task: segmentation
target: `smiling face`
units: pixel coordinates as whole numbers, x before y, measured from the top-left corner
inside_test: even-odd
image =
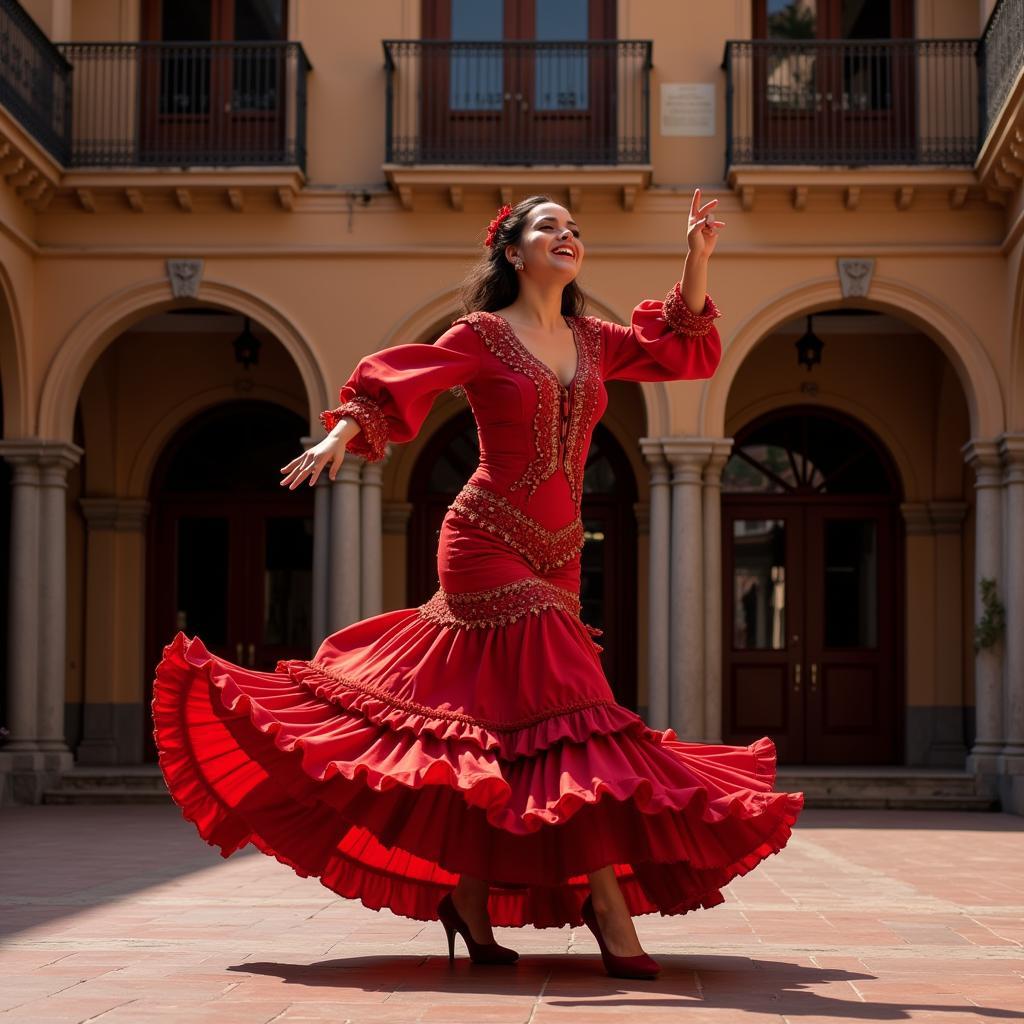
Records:
[[[511,260],[517,255],[522,257],[526,272],[537,278],[552,277],[562,281],[563,285],[575,278],[579,271],[584,253],[584,248],[580,235],[580,230],[569,211],[559,204],[547,202],[538,205],[530,211],[518,244],[506,246],[505,258]]]

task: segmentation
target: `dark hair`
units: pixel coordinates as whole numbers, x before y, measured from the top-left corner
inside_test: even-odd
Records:
[[[460,298],[464,312],[485,311],[491,312],[507,307],[517,298],[519,291],[518,273],[505,255],[505,247],[519,241],[530,213],[536,206],[555,201],[545,195],[533,195],[518,202],[501,222],[491,247],[486,248],[484,253],[467,275],[460,289]],[[561,310],[562,315],[579,316],[585,313],[587,299],[574,279],[563,288]]]

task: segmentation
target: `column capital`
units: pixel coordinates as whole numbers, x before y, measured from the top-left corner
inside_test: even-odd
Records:
[[[1005,483],[1024,483],[1024,433],[1003,433],[998,440],[998,450],[1003,469],[1003,478]]]
[[[712,439],[712,449],[704,470],[705,483],[715,487],[719,485],[722,472],[731,455],[734,442],[733,438]]]
[[[645,459],[650,466],[658,466],[665,465],[667,461],[664,454],[663,439],[661,438],[645,436],[638,439],[641,451]]]
[[[719,439],[704,438],[691,436],[671,436],[663,439],[663,449],[668,460],[675,466],[683,465],[702,469],[714,450],[714,442]]]
[[[999,486],[1001,482],[1000,477],[1000,460],[997,440],[971,439],[961,447],[964,460],[975,471],[976,477],[975,488]]]
[[[85,450],[72,442],[31,438],[0,440],[0,456],[13,465],[35,464],[39,466],[56,467],[68,471],[79,462]]]
[[[151,504],[145,499],[113,496],[84,496],[78,500],[89,530],[109,530],[121,532],[138,532],[144,528]]]

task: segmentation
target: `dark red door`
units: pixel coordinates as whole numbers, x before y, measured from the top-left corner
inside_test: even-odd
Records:
[[[804,591],[798,582],[804,575],[803,516],[799,505],[777,503],[769,509],[760,504],[730,503],[722,512],[724,625],[723,646],[723,728],[726,742],[744,744],[769,734],[777,745],[780,761],[795,764],[804,761],[805,707],[802,690]]]
[[[819,406],[773,410],[740,430],[722,477],[723,643],[723,736],[727,743],[746,744],[766,734],[774,738],[783,764],[874,764],[899,762],[903,694],[901,673],[903,556],[899,514],[900,482],[893,461],[877,437],[855,419]]]
[[[286,39],[286,0],[143,0],[139,54],[140,106],[139,143],[143,162],[202,162],[203,156],[244,157],[266,151],[268,161],[281,151],[286,125],[286,54],[283,47],[271,45]]]
[[[614,91],[617,54],[614,45],[591,47],[579,45],[592,40],[615,40],[615,0],[423,0],[423,83],[420,115],[423,162],[475,162],[522,163],[565,160],[575,154],[590,162],[610,161],[616,150]]]
[[[837,162],[915,159],[915,54],[913,48],[913,7],[907,0],[753,0],[753,39],[803,41],[802,47],[754,46],[752,62],[753,84],[753,143],[755,159],[770,162],[815,162],[830,154]],[[892,45],[878,46],[884,39],[893,41]]]
[[[896,592],[889,575],[895,562],[893,519],[888,509],[875,504],[844,503],[840,506],[814,505],[803,509],[805,619],[803,653],[806,762],[812,764],[835,763],[893,763],[898,746],[896,731],[899,715],[895,706]]]

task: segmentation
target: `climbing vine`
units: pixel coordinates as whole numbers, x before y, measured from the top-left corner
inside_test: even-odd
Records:
[[[984,613],[975,627],[974,647],[976,651],[992,648],[1002,636],[1005,628],[1005,610],[996,591],[996,581],[991,578],[981,578],[979,586]]]

